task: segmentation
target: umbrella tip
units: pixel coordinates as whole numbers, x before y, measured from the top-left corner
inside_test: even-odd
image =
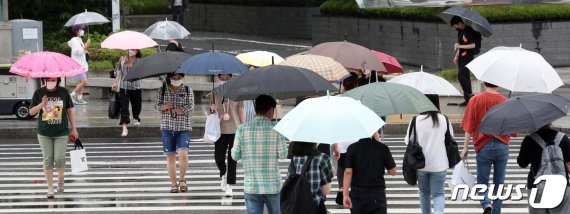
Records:
[[[330,99],[330,94],[328,89],[327,92],[327,99]]]

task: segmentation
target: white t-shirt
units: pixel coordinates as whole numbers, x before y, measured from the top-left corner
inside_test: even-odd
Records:
[[[182,0],[175,0],[174,2],[174,6],[183,6],[183,4]]]
[[[79,37],[73,37],[72,39],[68,41],[68,45],[71,49],[71,58],[78,62],[81,65],[87,70],[88,70],[88,64],[86,60],[86,56],[84,48],[84,44],[81,38]]]
[[[416,118],[416,132],[417,136],[416,138],[420,146],[422,147],[425,158],[425,167],[418,171],[436,172],[440,172],[448,169],[449,167],[445,144],[445,134],[447,130],[446,119],[444,115],[438,113],[439,126],[433,128],[433,123],[432,118],[428,118],[428,115],[418,115]],[[405,139],[406,146],[409,141],[409,133],[411,121],[410,121]],[[452,137],[454,134],[452,126],[449,122],[450,133]]]
[[[350,141],[338,143],[338,147],[340,151],[340,153],[344,154],[345,153],[346,153],[349,146],[358,141],[359,140],[354,140],[356,141]]]

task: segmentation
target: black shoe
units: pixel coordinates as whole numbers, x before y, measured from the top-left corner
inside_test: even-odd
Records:
[[[492,212],[492,207],[486,207],[484,210],[483,214],[491,214]]]
[[[457,105],[463,107],[464,107],[468,105],[468,101],[466,101],[464,102]]]

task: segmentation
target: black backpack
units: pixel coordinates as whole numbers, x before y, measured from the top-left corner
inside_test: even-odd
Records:
[[[292,158],[289,168],[289,175],[286,180],[281,190],[281,194],[280,203],[282,214],[297,214],[301,213],[308,214],[317,214],[317,208],[313,201],[313,195],[306,175],[308,171],[312,161],[316,153],[307,158],[304,164],[302,169],[301,174],[297,174],[294,162]]]

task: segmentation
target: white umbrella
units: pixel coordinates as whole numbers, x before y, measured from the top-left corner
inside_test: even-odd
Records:
[[[564,84],[553,67],[538,53],[526,50],[521,47],[504,47],[500,46],[492,49],[486,53],[474,59],[467,67],[479,80],[496,85],[514,92],[533,92],[550,93]]]
[[[107,18],[100,14],[93,12],[88,12],[86,9],[85,12],[80,13],[75,15],[66,22],[65,26],[69,27],[75,25],[91,25],[102,24],[110,22]]]
[[[284,116],[282,120],[273,128],[291,141],[296,141],[320,143],[330,144],[353,141],[363,138],[369,138],[384,125],[384,121],[370,109],[354,99],[347,97],[323,96],[325,97],[310,98],[302,102],[296,107]]]
[[[181,39],[185,38],[191,34],[187,29],[175,21],[168,21],[167,19],[164,21],[160,21],[155,23],[146,29],[143,33],[154,39],[166,40],[175,39]]]
[[[409,86],[414,88],[418,90],[424,94],[430,94],[450,96],[461,96],[461,93],[450,83],[446,80],[438,76],[424,72],[423,71],[423,65],[419,72],[409,73],[397,76],[387,82],[397,83]]]

